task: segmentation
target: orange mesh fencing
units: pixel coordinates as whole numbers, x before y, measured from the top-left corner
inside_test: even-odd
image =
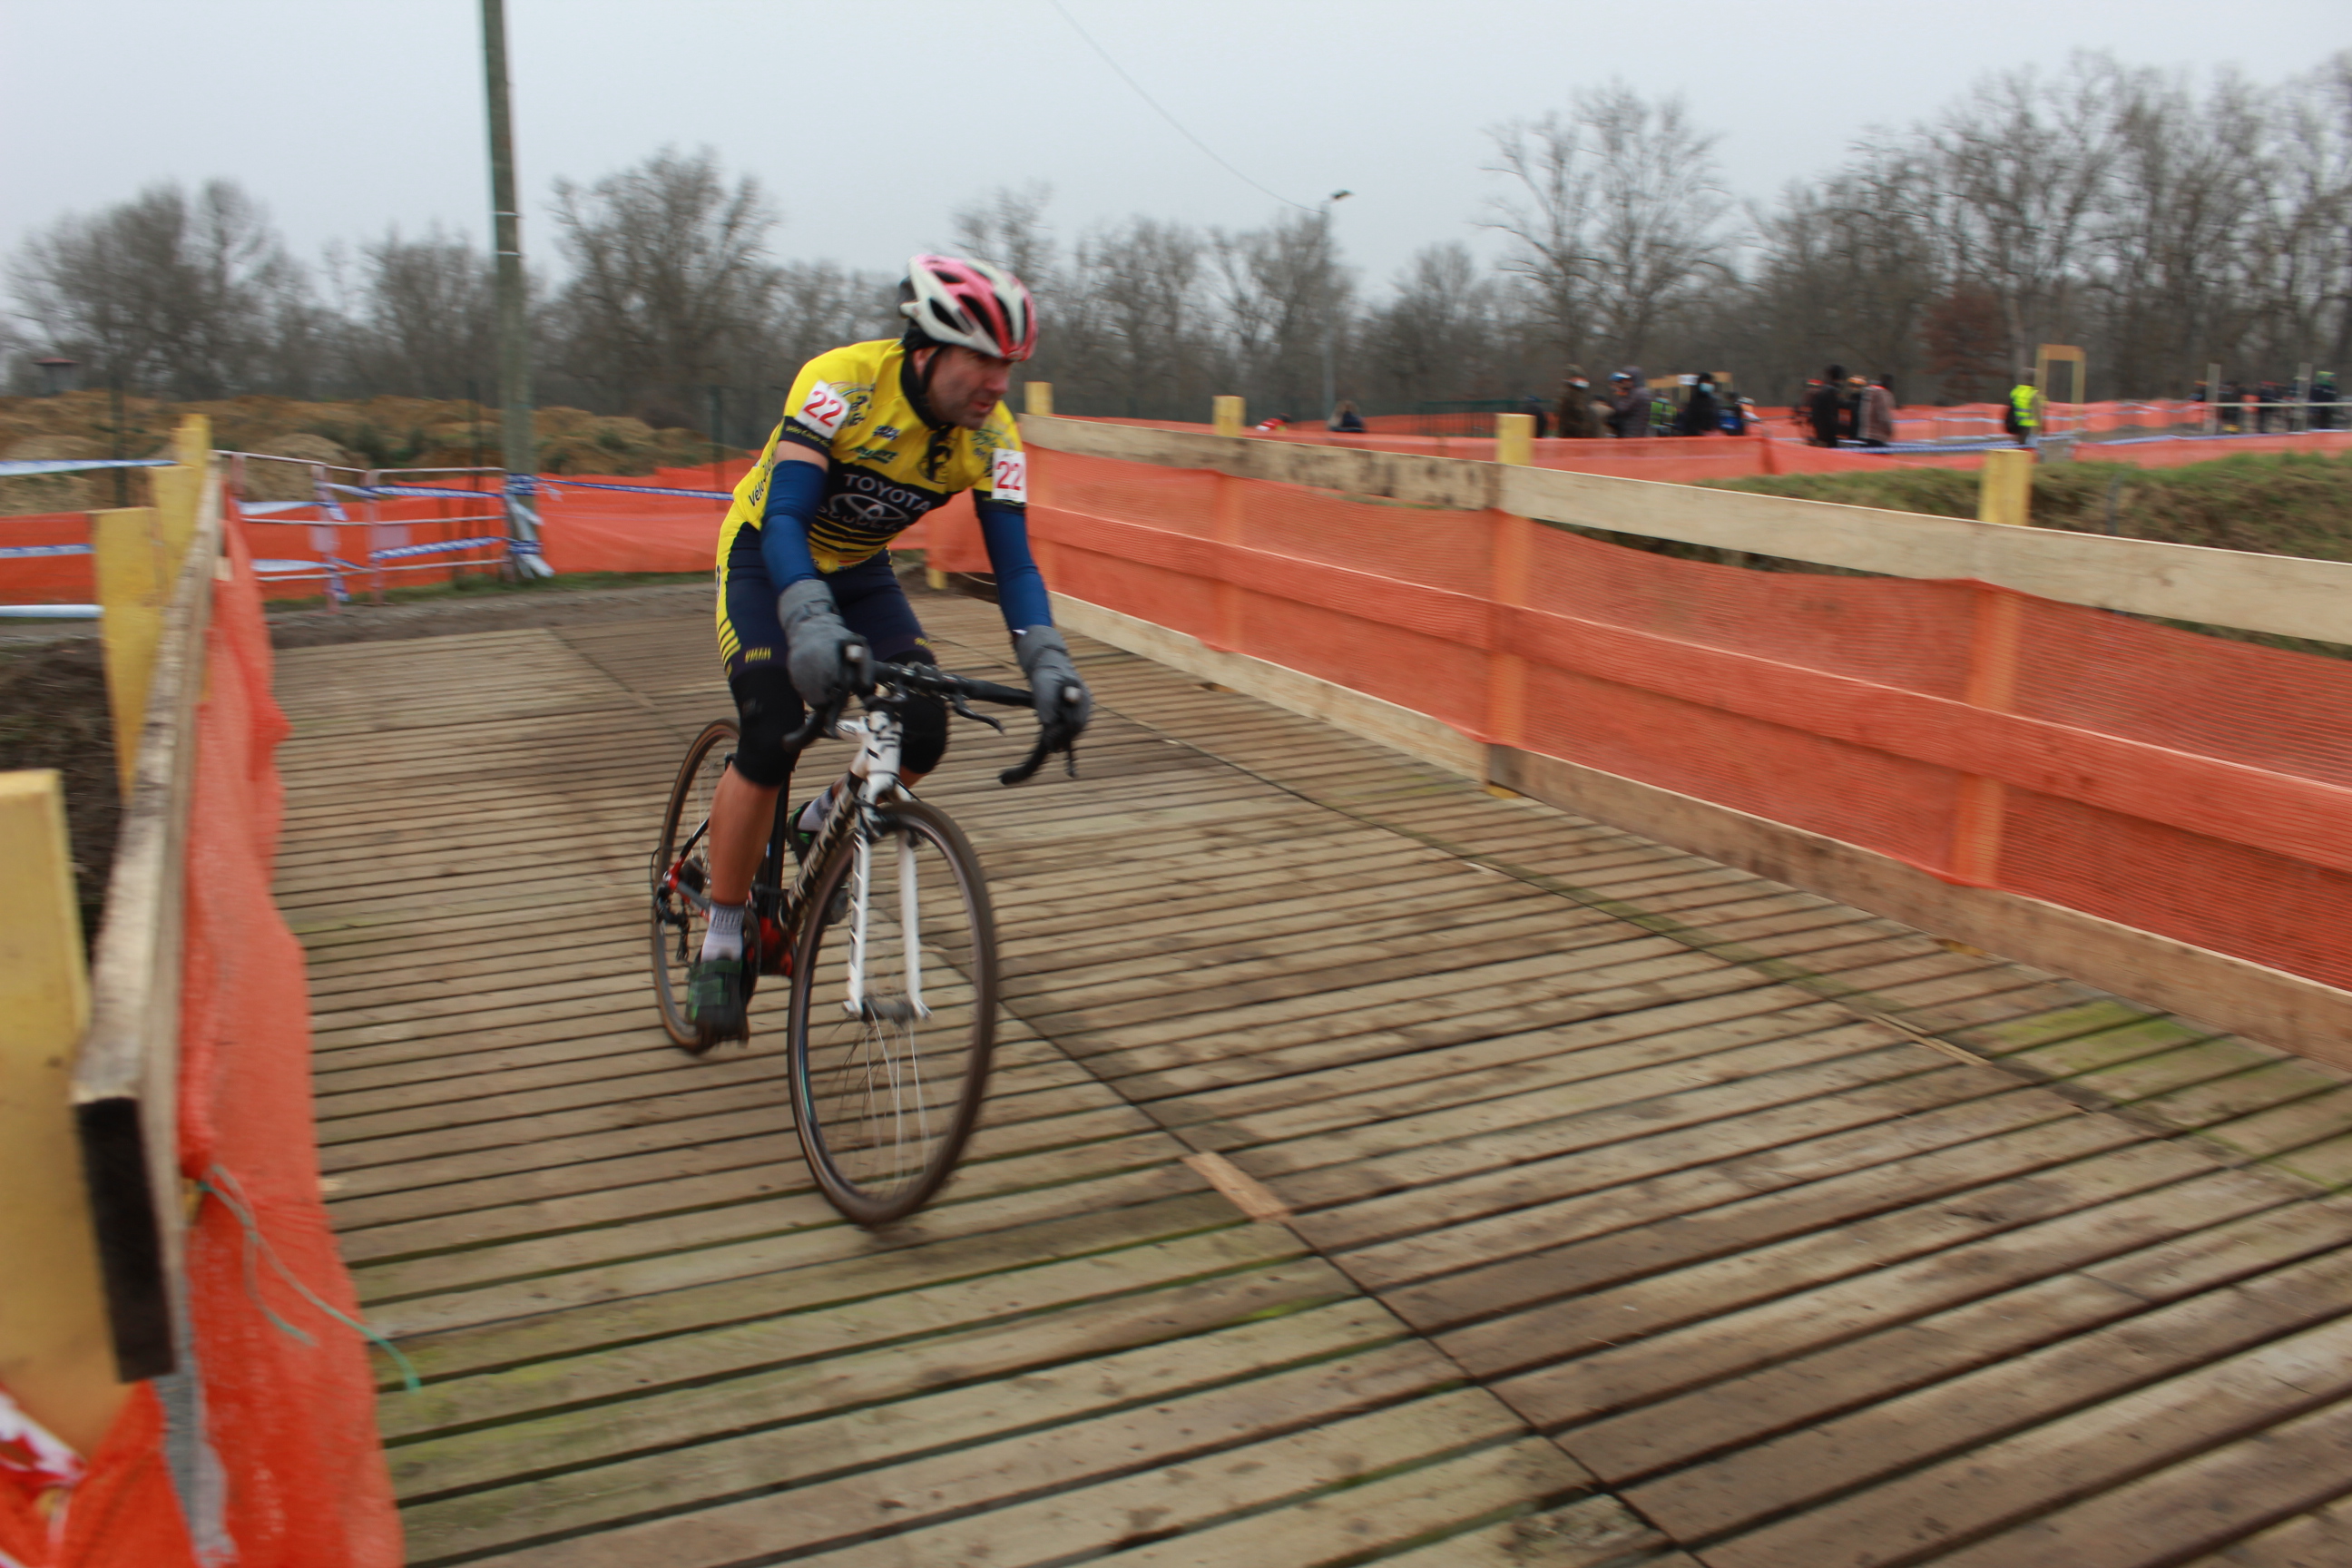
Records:
[[[249,546],[233,520],[226,530],[229,578],[216,588],[187,841],[181,1031],[180,1153],[183,1173],[210,1188],[187,1238],[188,1287],[208,1439],[226,1475],[225,1521],[241,1568],[306,1568],[323,1563],[392,1568],[402,1560],[400,1532],[375,1425],[373,1377],[362,1338],[318,1305],[355,1320],[360,1311],[321,1203],[310,1088],[311,1047],[304,954],[270,897],[283,793],[273,753],[289,728],[272,695],[272,656]],[[275,1263],[254,1267],[255,1249],[266,1248]]]
[[[0,517],[0,605],[87,604],[96,602],[92,561],[87,551],[91,536],[90,515],[85,512],[24,514]],[[6,552],[24,550],[45,552],[59,548],[82,547],[79,552],[68,554],[11,554]]]
[[[402,1541],[374,1418],[374,1380],[361,1337],[331,1312],[356,1321],[359,1310],[321,1203],[310,1089],[310,1040],[303,953],[270,897],[283,792],[272,756],[289,728],[271,694],[272,656],[246,530],[232,519],[226,527],[226,578],[215,586],[186,836],[178,1098],[180,1172],[204,1194],[185,1238],[188,1302],[200,1430],[173,1433],[152,1392],[138,1388],[76,1489],[58,1555],[12,1537],[0,1510],[0,1552],[29,1564],[69,1563],[78,1568],[183,1568],[232,1560],[242,1568],[397,1568]],[[178,1492],[173,1479],[203,1470],[197,1454],[216,1467],[216,1482]]]
[[[1055,590],[1434,716],[1470,737],[1555,756],[1876,850],[1954,882],[2005,889],[2324,982],[2352,988],[2352,663],[2231,642],[1978,584],[1754,572],[1630,550],[1497,513],[1440,510],[1043,450],[1033,458],[1032,532]]]

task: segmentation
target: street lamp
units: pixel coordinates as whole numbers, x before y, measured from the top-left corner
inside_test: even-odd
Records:
[[[1328,428],[1336,414],[1334,371],[1334,337],[1336,330],[1336,288],[1327,290],[1325,304],[1326,319],[1322,359],[1322,401],[1325,410],[1325,425]],[[1351,191],[1341,189],[1334,192],[1319,205],[1318,213],[1326,263],[1329,262],[1331,209],[1336,203],[1351,195]]]

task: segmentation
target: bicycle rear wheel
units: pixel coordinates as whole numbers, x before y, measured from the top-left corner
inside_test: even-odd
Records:
[[[980,1112],[990,1064],[998,982],[992,908],[977,857],[953,821],[924,804],[902,798],[874,809],[871,837],[847,833],[826,858],[812,888],[794,955],[788,1028],[792,1088],[799,1136],[812,1173],[830,1202],[852,1221],[873,1227],[902,1217],[927,1203],[952,1172]],[[835,891],[846,884],[853,894],[839,920],[832,919]],[[861,910],[865,919],[863,961],[856,948]],[[859,897],[862,837],[866,884]]]
[[[686,1014],[688,965],[699,954],[708,921],[707,907],[685,896],[686,890],[707,900],[709,879],[708,826],[714,795],[738,742],[738,726],[733,720],[719,720],[708,725],[690,746],[671,791],[657,847],[649,863],[651,956],[654,985],[664,1026],[673,1041],[694,1055],[701,1052],[695,1027]]]

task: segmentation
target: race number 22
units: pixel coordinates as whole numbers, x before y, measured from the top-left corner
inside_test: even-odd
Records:
[[[800,421],[829,437],[837,432],[848,410],[847,398],[830,383],[818,382],[813,384],[798,414]]]
[[[994,454],[991,487],[993,499],[1007,503],[1026,505],[1025,454],[1020,451],[999,450]]]

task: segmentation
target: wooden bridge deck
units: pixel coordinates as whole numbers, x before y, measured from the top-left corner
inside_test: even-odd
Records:
[[[2352,1093],[2336,1076],[1436,770],[1110,648],[1079,646],[1104,709],[1076,779],[995,787],[1013,744],[967,726],[927,793],[968,826],[991,869],[1011,969],[990,1120],[944,1202],[881,1237],[842,1226],[807,1187],[790,1130],[773,995],[751,1048],[695,1062],[667,1046],[647,994],[640,876],[676,756],[724,700],[700,616],[287,651],[289,811],[278,896],[311,954],[320,1131],[332,1212],[364,1302],[425,1380],[404,1394],[387,1361],[380,1411],[415,1562],[521,1564],[1313,1564],[2028,1568],[2352,1564],[2352,1209],[2329,1191],[2352,1173]],[[992,609],[937,597],[923,605],[950,668],[1002,668]]]

